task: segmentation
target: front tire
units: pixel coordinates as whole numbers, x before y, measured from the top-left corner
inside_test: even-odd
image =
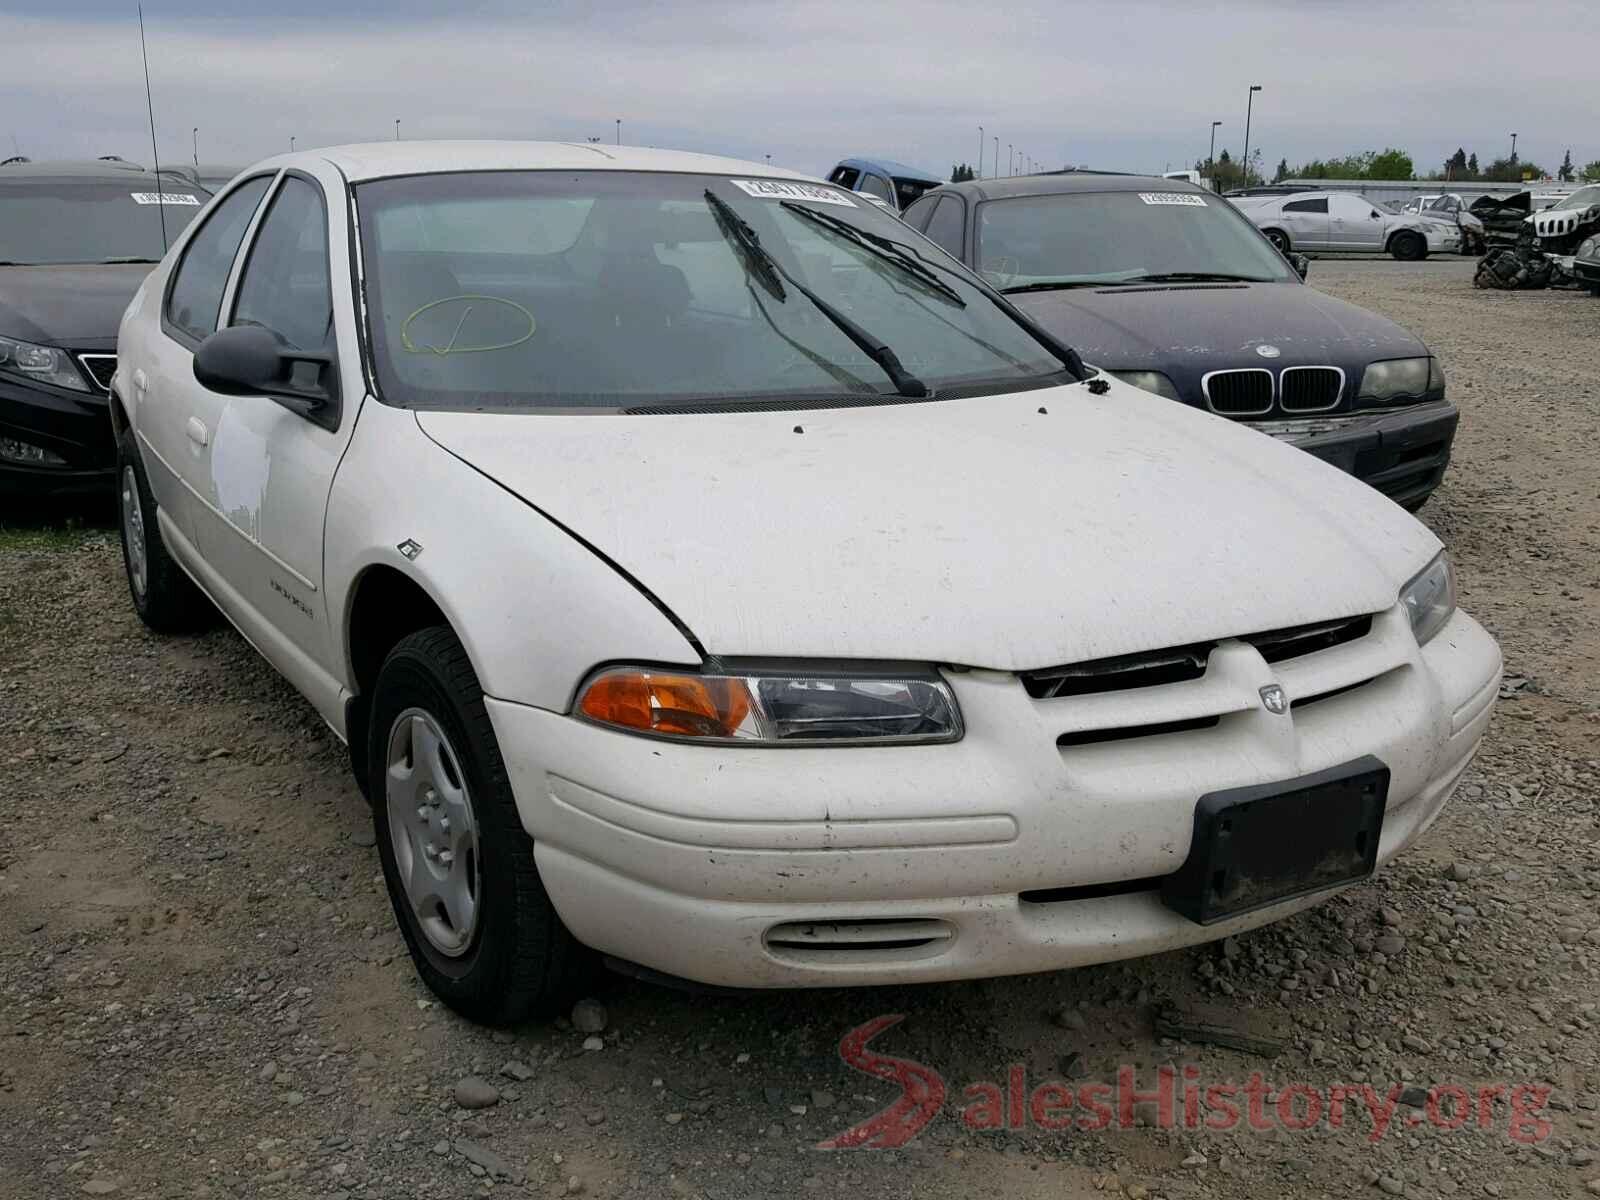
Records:
[[[378,849],[392,906],[418,973],[438,998],[468,1019],[488,1025],[508,1025],[555,1011],[579,982],[584,953],[561,922],[538,876],[533,844],[522,825],[478,681],[462,645],[448,628],[437,626],[406,636],[386,657],[373,690],[368,739],[368,769]]]
[[[1402,231],[1392,238],[1390,244],[1390,252],[1395,259],[1402,261],[1419,261],[1427,256],[1427,244],[1422,235],[1411,231]]]
[[[117,475],[120,537],[131,599],[142,622],[152,631],[166,634],[192,631],[207,625],[214,611],[209,601],[172,557],[163,540],[159,526],[157,505],[131,428],[125,428],[118,438]]]
[[[1286,256],[1290,253],[1292,248],[1288,235],[1283,231],[1276,229],[1270,229],[1263,231],[1268,239],[1280,253]]]

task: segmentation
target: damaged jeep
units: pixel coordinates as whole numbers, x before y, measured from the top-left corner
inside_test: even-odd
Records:
[[[1593,184],[1579,189],[1546,210],[1532,213],[1527,220],[1532,224],[1539,251],[1562,260],[1563,268],[1571,269],[1571,258],[1586,239],[1600,233],[1600,184]]]

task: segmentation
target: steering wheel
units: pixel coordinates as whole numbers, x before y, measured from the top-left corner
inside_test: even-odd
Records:
[[[525,343],[533,337],[538,324],[534,316],[524,305],[504,298],[478,294],[460,294],[434,300],[418,308],[405,318],[400,327],[400,338],[403,349],[409,353],[430,354],[441,357],[455,354],[492,352],[510,349]],[[491,344],[475,345],[458,345],[458,340],[465,324],[478,304],[498,305],[510,309],[527,323],[526,331],[511,339]],[[466,306],[455,324],[449,340],[443,346],[419,345],[411,340],[410,329],[413,323],[424,314],[443,306],[463,302]]]

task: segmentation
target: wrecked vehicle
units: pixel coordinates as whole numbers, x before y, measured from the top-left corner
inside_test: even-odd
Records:
[[[417,971],[444,1001],[473,1019],[508,1024],[556,1004],[591,948],[631,971],[734,987],[904,984],[1056,969],[1201,944],[1286,917],[1373,873],[1434,822],[1475,754],[1499,691],[1498,646],[1457,604],[1450,561],[1429,529],[1348,476],[1257,434],[1096,373],[981,280],[893,217],[838,187],[754,163],[653,149],[494,142],[394,142],[287,155],[245,171],[182,237],[127,311],[115,384],[123,546],[133,607],[152,630],[177,630],[214,602],[345,740],[372,809],[384,880]],[[1249,229],[1263,270],[1286,267]]]
[[[46,496],[109,493],[114,479],[115,449],[107,413],[109,386],[116,363],[116,322],[152,266],[210,194],[164,172],[159,177],[121,159],[84,162],[14,162],[0,165],[0,495]]]
[[[1591,236],[1581,243],[1574,255],[1572,267],[1572,273],[1576,279],[1590,290],[1593,295],[1600,298],[1600,236]]]
[[[1303,285],[1304,258],[1284,259],[1224,200],[1178,180],[1078,172],[947,185],[912,206],[905,219],[1004,292],[1047,330],[1077,346],[1088,360],[1140,388],[1251,426],[1349,471],[1412,510],[1422,505],[1444,476],[1458,420],[1438,361],[1418,338],[1388,319]]]
[[[1540,251],[1560,259],[1569,259],[1584,240],[1600,232],[1600,184],[1594,184],[1576,190],[1549,208],[1534,212],[1528,218]]]
[[[1453,193],[1420,196],[1398,207],[1398,211],[1455,226],[1461,235],[1461,253],[1468,255],[1481,255],[1487,248],[1484,223],[1472,212],[1461,195]]]
[[[1488,248],[1512,248],[1519,243],[1532,208],[1531,193],[1523,191],[1504,198],[1487,194],[1476,199],[1470,206],[1471,211],[1483,224]]]
[[[1430,253],[1459,252],[1462,244],[1461,230],[1452,223],[1392,210],[1354,192],[1326,191],[1275,196],[1248,197],[1236,202],[1240,211],[1284,254],[1294,251],[1325,253],[1388,253],[1400,261],[1424,260]]]

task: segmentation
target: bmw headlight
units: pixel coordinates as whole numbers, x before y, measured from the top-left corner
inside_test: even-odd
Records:
[[[590,721],[629,731],[691,741],[760,745],[951,742],[960,739],[963,731],[957,703],[947,684],[932,670],[860,675],[782,670],[727,673],[699,673],[640,667],[616,667],[597,672],[580,690],[576,713]]]
[[[1432,356],[1380,361],[1369,364],[1363,372],[1358,399],[1385,402],[1401,399],[1420,399],[1429,394],[1442,394],[1446,385],[1444,373],[1437,359]]]
[[[1456,591],[1452,565],[1447,552],[1441,551],[1428,566],[1401,589],[1399,599],[1405,609],[1418,644],[1423,646],[1447,623],[1456,610]]]
[[[91,391],[89,384],[66,352],[57,348],[37,345],[16,339],[0,337],[0,373],[31,380],[41,381],[60,387],[81,391]]]
[[[1122,371],[1108,370],[1106,373],[1129,385],[1175,401],[1180,399],[1179,393],[1170,378],[1160,372],[1148,371]]]

